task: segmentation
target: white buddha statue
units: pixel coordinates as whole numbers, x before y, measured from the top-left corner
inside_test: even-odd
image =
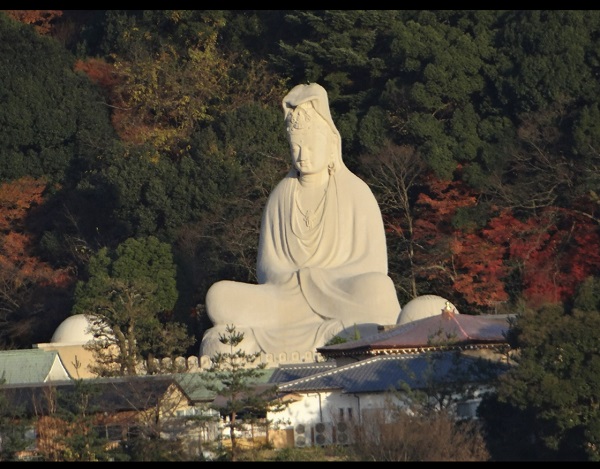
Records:
[[[395,324],[401,310],[392,280],[387,274],[387,247],[380,209],[369,187],[346,167],[342,159],[340,135],[332,120],[326,91],[319,84],[295,86],[283,100],[284,116],[291,150],[292,168],[270,194],[263,214],[259,243],[257,265],[258,285],[224,280],[212,285],[206,296],[207,313],[214,326],[204,334],[200,354],[212,356],[217,352],[230,352],[219,342],[219,334],[224,334],[226,325],[232,325],[245,336],[239,347],[249,353],[259,352],[270,353],[313,351],[339,333],[348,333],[358,327]]]

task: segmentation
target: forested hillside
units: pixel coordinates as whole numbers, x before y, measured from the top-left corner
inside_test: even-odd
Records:
[[[557,10],[343,10],[3,10],[0,14],[0,210],[0,347],[27,348],[33,343],[47,342],[60,322],[82,308],[80,291],[86,291],[85,305],[94,304],[89,282],[99,272],[117,277],[112,268],[129,240],[154,238],[169,246],[176,271],[176,299],[160,312],[160,321],[184,323],[196,342],[188,351],[196,354],[203,330],[210,326],[202,308],[207,287],[223,278],[254,282],[260,216],[268,193],[290,166],[280,100],[297,83],[318,82],[328,90],[334,120],[342,134],[344,158],[348,166],[371,186],[379,202],[386,223],[390,273],[402,305],[421,294],[436,294],[450,299],[465,314],[514,312],[517,305],[568,304],[586,279],[600,276],[599,186],[600,142],[600,11]],[[131,281],[143,275],[133,268],[127,274]]]

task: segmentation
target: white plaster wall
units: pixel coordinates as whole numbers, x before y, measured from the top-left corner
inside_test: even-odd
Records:
[[[315,423],[320,422],[320,401],[322,401],[326,393],[310,393],[308,394],[302,394],[302,399],[296,402],[292,402],[286,409],[278,413],[272,413],[266,417],[274,421],[281,420],[290,422],[286,428],[293,428],[299,424],[312,425]]]
[[[54,360],[51,368],[45,381],[62,381],[69,380],[70,378],[69,374],[63,365],[57,354]]]
[[[359,419],[360,408],[365,400],[368,407],[378,408],[382,408],[381,399],[376,396],[361,396],[360,401],[354,394],[345,394],[338,391],[314,392],[305,394],[301,394],[302,398],[300,401],[292,402],[284,411],[277,413],[272,413],[267,417],[272,420],[287,421],[291,422],[285,428],[295,428],[296,425],[301,424],[313,426],[319,423],[326,423],[337,424],[340,420],[340,408],[344,409],[344,420],[348,419],[351,412],[354,422]],[[348,409],[352,409],[349,413]]]
[[[323,412],[323,422],[331,423],[335,424],[340,421],[349,419],[349,415],[352,415],[353,420],[357,421],[359,417],[359,401],[355,395],[351,394],[345,394],[338,391],[330,394],[325,401]],[[343,410],[343,414],[339,413],[341,408]]]
[[[391,405],[400,405],[401,403],[396,396],[390,393],[361,394],[358,398],[355,394],[345,394],[338,391],[333,392],[326,392],[301,394],[302,399],[296,402],[292,402],[285,410],[279,413],[273,413],[268,416],[269,419],[290,422],[285,428],[294,428],[298,424],[313,426],[320,422],[336,424],[340,421],[340,408],[344,408],[344,420],[348,419],[349,407],[354,421],[358,423],[364,414],[374,410],[382,410],[389,409]]]

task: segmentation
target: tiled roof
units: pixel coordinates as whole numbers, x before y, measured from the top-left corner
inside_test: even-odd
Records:
[[[335,362],[323,362],[321,363],[289,364],[282,364],[275,370],[270,378],[269,383],[282,383],[313,375],[318,373],[336,368]]]
[[[192,373],[182,373],[174,375],[175,379],[192,402],[196,403],[201,402],[211,402],[217,396],[216,392],[207,388],[206,385],[209,384],[220,386],[221,385],[209,372],[204,371]],[[273,383],[271,377],[280,370],[278,368],[266,368],[262,370],[257,370],[260,376],[252,380],[256,386]]]
[[[4,384],[14,384],[43,383],[49,381],[69,380],[70,378],[61,361],[57,351],[46,351],[38,349],[23,349],[21,350],[8,350],[0,352],[0,380],[4,380]]]
[[[94,404],[103,409],[109,411],[136,410],[156,407],[161,401],[170,386],[177,385],[176,381],[173,377],[166,375],[139,376],[105,379],[100,379],[86,380],[93,386],[98,386],[99,393]]]
[[[450,382],[454,381],[469,382],[487,382],[490,378],[490,371],[494,375],[504,372],[508,367],[497,362],[484,361],[480,358],[462,355],[455,351],[424,353],[405,355],[377,356],[299,379],[279,385],[279,390],[286,393],[295,392],[321,391],[338,389],[346,393],[384,392],[393,389],[398,389],[401,383],[405,383],[414,389],[424,387],[427,378],[437,382]],[[485,375],[477,365],[485,363],[483,369],[487,370]]]
[[[207,372],[191,372],[189,373],[179,373],[174,376],[178,383],[192,402],[196,403],[201,402],[211,402],[217,394],[213,391],[209,390],[206,386],[208,380],[215,383],[214,379],[210,379],[206,373]]]
[[[506,343],[505,335],[509,327],[508,317],[504,315],[483,315],[477,316],[462,314],[446,313],[414,321],[377,334],[354,341],[317,348],[317,352],[325,356],[335,356],[361,353],[366,354],[384,350],[395,351],[403,349],[416,349],[442,345],[459,345],[464,346],[473,344],[482,345]]]
[[[106,378],[99,378],[83,381],[83,386],[89,386],[84,391],[90,395],[90,411],[105,411],[109,412],[142,410],[158,406],[170,385],[177,384],[173,378],[165,376],[136,376],[134,377]],[[27,412],[38,412],[45,413],[48,409],[50,392],[56,391],[58,397],[66,402],[74,402],[78,390],[74,381],[66,381],[49,384],[43,383],[20,385],[6,385],[1,387],[3,394],[9,401],[14,408],[20,408]]]

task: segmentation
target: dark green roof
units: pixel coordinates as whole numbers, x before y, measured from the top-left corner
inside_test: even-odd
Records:
[[[50,406],[54,407],[53,400],[49,398],[52,392],[56,392],[56,396],[66,402],[75,402],[77,398],[77,393],[82,392],[89,396],[89,412],[112,412],[138,410],[142,410],[158,406],[171,385],[178,385],[172,377],[166,376],[132,376],[130,377],[108,378],[97,378],[80,381],[82,388],[78,389],[77,384],[74,380],[52,383],[46,383],[11,385],[5,385],[0,388],[4,398],[8,400],[13,408],[28,414],[44,414],[51,411]]]
[[[182,373],[174,375],[174,378],[192,402],[196,403],[201,402],[210,402],[216,397],[217,393],[206,388],[206,382],[214,382],[214,378],[212,378],[210,373],[205,371],[200,372],[190,373]],[[270,378],[278,368],[265,368],[267,369],[260,370],[261,376],[254,381],[254,384],[265,384],[270,382]]]

